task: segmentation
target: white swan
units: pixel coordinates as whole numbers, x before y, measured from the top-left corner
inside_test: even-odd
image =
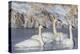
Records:
[[[64,46],[65,47],[72,49],[74,45],[72,33],[72,27],[70,22],[69,24],[69,38],[66,39],[62,41],[62,43]]]
[[[57,32],[55,27],[56,19],[54,19],[53,24],[54,29],[53,27],[54,30],[53,30],[56,42],[55,40],[55,47],[54,45],[53,49],[61,49],[59,48],[64,49],[72,49],[73,47],[73,40],[72,37],[73,39],[72,34],[72,27],[70,23],[69,26],[69,31],[70,35],[69,33],[70,38],[66,37],[66,35],[64,35],[64,34],[60,32],[60,33]]]
[[[44,40],[46,43],[46,39],[44,38],[46,36],[45,35],[45,34],[43,34],[44,36],[42,37],[41,29],[43,28],[40,24],[39,29],[39,34],[37,35],[33,35],[30,39],[20,42],[15,45],[15,48],[19,50],[20,49],[24,50],[23,49],[30,51],[32,50],[37,51],[38,50],[39,51],[43,50],[43,44],[44,46],[43,38]]]

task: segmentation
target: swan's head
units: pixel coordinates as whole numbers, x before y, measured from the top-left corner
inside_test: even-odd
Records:
[[[46,26],[40,25],[38,26],[42,29],[43,28],[48,28]]]
[[[43,26],[42,25],[39,26],[42,30]]]

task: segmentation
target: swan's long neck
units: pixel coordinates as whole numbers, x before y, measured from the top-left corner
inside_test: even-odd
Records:
[[[72,31],[72,27],[70,22],[69,27],[69,35],[71,40],[73,40]]]
[[[56,19],[53,18],[53,33],[56,34],[57,32],[56,33],[56,29],[55,22],[56,24]]]
[[[42,33],[41,32],[42,26],[40,24],[39,29],[39,38],[41,45],[44,45],[42,37]]]
[[[39,25],[39,36],[41,36],[41,27]]]

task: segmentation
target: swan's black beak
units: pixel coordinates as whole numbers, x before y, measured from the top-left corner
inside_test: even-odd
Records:
[[[42,25],[43,28],[47,28],[47,27]],[[40,24],[39,25],[40,27]]]
[[[43,26],[43,28],[48,28],[45,26]]]
[[[58,21],[62,23],[63,22],[59,19],[57,19]]]
[[[71,27],[75,29],[75,27],[73,26]]]
[[[72,29],[76,30],[77,28],[76,27],[72,25]]]

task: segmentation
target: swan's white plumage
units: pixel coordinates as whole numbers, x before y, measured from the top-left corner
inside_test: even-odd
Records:
[[[74,44],[73,45],[73,41],[74,40],[66,39],[62,41],[63,47],[63,48],[67,48],[72,49]]]
[[[20,42],[15,45],[16,47],[23,46],[30,47],[31,46],[36,46],[40,45],[39,40],[39,39],[38,35],[33,35],[30,39]],[[53,34],[51,33],[42,33],[43,40],[44,42],[51,41],[53,36]],[[31,45],[30,46],[30,44],[31,44]],[[27,45],[28,45],[29,46],[27,46]]]
[[[35,39],[36,40],[32,39],[28,39],[28,40],[23,41],[16,44],[15,47],[21,47],[19,48],[24,47],[36,47],[40,46],[40,45],[39,41]]]
[[[67,37],[65,37],[68,35],[61,33],[57,33],[57,35],[53,35],[53,33],[47,32],[43,33],[42,32],[42,37],[45,44],[44,47],[46,47],[46,49],[50,48],[51,47],[53,49],[68,49],[66,48],[71,49],[73,48],[73,41],[71,40]],[[15,45],[15,47],[17,47],[21,49],[22,48],[26,48],[28,50],[37,50],[35,49],[43,50],[40,42],[39,39],[38,35],[33,35],[30,39],[20,42]],[[65,36],[63,36],[64,34]],[[32,47],[32,48],[31,49],[31,47]]]

